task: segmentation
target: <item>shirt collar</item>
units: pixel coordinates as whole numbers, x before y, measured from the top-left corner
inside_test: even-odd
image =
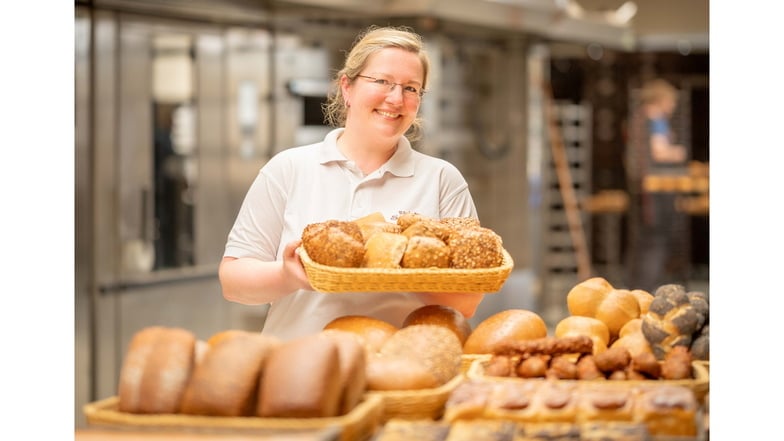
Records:
[[[409,141],[404,135],[399,140],[395,153],[386,163],[381,166],[380,170],[382,173],[389,172],[396,176],[405,177],[412,176],[414,171],[413,150]],[[333,162],[346,162],[348,160],[337,147],[337,139],[341,133],[346,129],[343,128],[336,128],[329,132],[326,136],[319,151],[318,156],[319,163],[323,165]]]

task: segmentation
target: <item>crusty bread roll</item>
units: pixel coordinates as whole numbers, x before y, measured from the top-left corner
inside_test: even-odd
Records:
[[[654,299],[650,305],[648,312],[642,316],[642,331],[649,343],[656,357],[661,360],[676,346],[684,346],[688,348],[691,344],[693,336],[699,323],[699,315],[691,303],[684,286],[675,284],[661,285],[654,294]]]
[[[402,260],[408,244],[408,238],[402,234],[380,231],[373,234],[367,239],[362,263],[362,267],[373,268],[400,268]]]
[[[533,311],[521,309],[507,309],[494,314],[479,323],[468,337],[463,348],[465,354],[486,354],[493,353],[499,345],[508,341],[537,339],[547,337],[547,327],[543,319]]]
[[[362,235],[366,245],[370,237],[376,233],[381,232],[401,234],[403,230],[396,224],[384,221],[380,222],[371,222],[359,224]]]
[[[338,344],[340,367],[340,376],[338,380],[341,385],[340,389],[342,390],[339,409],[341,415],[349,413],[361,400],[363,395],[367,388],[366,364],[366,354],[362,339],[353,333],[333,329],[321,331],[318,335],[324,338],[332,339]]]
[[[420,236],[431,237],[439,239],[442,241],[447,241],[450,235],[453,231],[453,228],[446,224],[434,219],[424,219],[414,223],[405,229],[404,229],[402,233],[409,238],[416,236]]]
[[[373,317],[358,315],[348,315],[336,318],[325,325],[323,329],[328,330],[332,329],[350,332],[357,335],[363,339],[367,356],[377,353],[385,341],[395,333],[400,328],[387,322]]]
[[[429,217],[416,213],[408,212],[406,213],[402,213],[397,217],[396,222],[401,228],[403,231],[418,221],[430,219]]]
[[[302,237],[302,246],[312,260],[320,264],[329,266],[355,268],[361,265],[365,250],[364,241],[361,230],[357,223],[352,221],[329,220],[324,222],[308,224],[303,230]]]
[[[195,368],[182,399],[181,413],[195,415],[220,416],[251,416],[255,412],[259,381],[265,360],[281,342],[276,338],[256,333],[242,331],[224,334],[222,339],[211,346],[200,363]]]
[[[152,326],[138,331],[133,337],[126,352],[121,369],[118,388],[119,408],[120,412],[154,414],[178,413],[184,391],[194,368],[196,337],[190,331],[174,327]]]
[[[241,335],[247,335],[252,333],[249,331],[238,329],[228,329],[226,330],[220,331],[210,336],[206,341],[209,346],[213,347],[225,340]]]
[[[411,236],[408,240],[406,248],[401,260],[401,266],[404,268],[448,268],[450,265],[450,249],[445,242],[435,237],[423,236]]]
[[[606,350],[610,342],[610,335],[609,330],[605,323],[598,319],[592,317],[578,316],[568,316],[557,323],[554,333],[556,337],[564,337],[582,335],[589,336],[593,341],[593,355],[597,354]]]
[[[610,332],[611,339],[616,338],[622,326],[630,320],[640,317],[640,306],[638,300],[629,290],[613,288],[608,281],[600,277],[594,277],[577,284],[567,293],[567,306],[571,315],[592,317],[600,320],[606,324]]]
[[[470,324],[463,314],[451,306],[435,305],[425,305],[413,311],[405,318],[402,326],[404,327],[416,324],[429,324],[443,326],[455,333],[459,340],[462,347],[472,330]]]
[[[489,228],[479,227],[455,229],[448,239],[447,244],[450,248],[450,263],[453,268],[461,269],[492,268],[500,266],[503,262],[503,245],[501,237]]]
[[[258,403],[255,415],[262,417],[301,418],[330,417],[339,415],[342,393],[340,379],[340,351],[337,343],[334,339],[321,337],[317,333],[287,341],[278,347],[268,356],[258,390]]]
[[[611,346],[612,348],[621,347],[625,348],[629,352],[632,357],[638,356],[642,353],[653,353],[650,345],[640,330],[633,332],[627,332],[614,341]]]
[[[427,324],[414,324],[400,329],[386,341],[379,351],[379,358],[408,358],[420,363],[430,372],[434,375],[439,385],[444,384],[459,374],[462,354],[462,347],[458,338],[452,331],[442,326]]]

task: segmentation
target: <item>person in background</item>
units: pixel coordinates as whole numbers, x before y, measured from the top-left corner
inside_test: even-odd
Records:
[[[657,191],[646,187],[644,178],[654,176],[673,176],[686,173],[687,161],[687,148],[674,142],[670,120],[677,106],[679,91],[664,79],[655,79],[644,84],[640,94],[640,111],[646,123],[641,150],[637,152],[637,180],[633,180],[632,201],[636,200],[634,226],[636,233],[632,236],[630,279],[631,288],[654,292],[657,287],[671,283],[686,284],[688,260],[683,247],[687,225],[687,215],[677,210],[675,206],[676,193],[669,191]]]
[[[400,213],[411,212],[438,219],[448,217],[477,217],[476,209],[466,181],[457,168],[445,160],[425,155],[413,149],[410,142],[421,136],[423,124],[417,115],[428,83],[430,64],[420,35],[405,27],[369,27],[358,36],[333,82],[334,87],[325,106],[326,120],[334,127],[321,142],[287,149],[272,157],[262,168],[247,192],[227,241],[218,272],[224,299],[247,305],[271,304],[262,331],[286,340],[319,331],[331,320],[344,315],[366,315],[400,326],[410,311],[427,304],[444,304],[455,308],[468,318],[474,315],[484,293],[355,293],[326,294],[313,291],[296,251],[301,244],[301,234],[308,224],[330,220],[354,220],[378,211],[393,223]]]

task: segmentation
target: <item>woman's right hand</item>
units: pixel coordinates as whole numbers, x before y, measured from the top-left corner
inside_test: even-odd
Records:
[[[292,286],[296,289],[300,289],[313,290],[308,279],[302,262],[296,250],[300,247],[302,243],[301,239],[298,239],[289,243],[284,247],[283,254],[283,268],[284,276],[288,280],[292,281]]]

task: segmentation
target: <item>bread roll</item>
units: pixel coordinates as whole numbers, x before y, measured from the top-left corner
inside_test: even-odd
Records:
[[[265,360],[280,343],[278,339],[258,333],[242,332],[223,334],[227,337],[214,343],[206,353],[201,363],[196,366],[183,396],[181,411],[184,414],[214,416],[252,416],[255,411],[259,382]]]
[[[405,268],[448,268],[450,265],[450,249],[445,242],[435,237],[421,236],[413,236],[408,239],[406,248],[401,260],[401,266]]]
[[[609,330],[605,323],[598,319],[592,317],[578,316],[567,316],[557,324],[554,332],[556,337],[562,337],[582,335],[588,336],[594,341],[593,350],[593,354],[597,354],[606,350],[610,340]]]
[[[442,241],[447,241],[450,235],[455,230],[448,225],[433,219],[424,219],[414,223],[402,231],[402,234],[409,238],[416,236],[421,236],[437,238]]]
[[[338,343],[330,338],[325,338],[313,334],[288,341],[276,348],[268,357],[260,383],[256,415],[262,417],[299,418],[330,417],[339,415],[342,393],[340,379],[340,354]]]
[[[463,353],[459,339],[452,331],[442,326],[425,324],[415,324],[400,329],[385,342],[378,353],[381,358],[407,358],[419,362],[430,372],[435,376],[438,385],[445,384],[460,373],[461,359]]]
[[[615,289],[606,279],[599,277],[595,277],[586,280],[574,286],[567,295],[567,304],[570,314],[596,318],[604,322],[610,331],[611,340],[617,337],[621,328],[630,320],[640,317],[640,306],[636,297],[629,290]]]
[[[376,354],[380,349],[384,342],[396,332],[399,328],[385,321],[368,316],[356,315],[348,315],[335,318],[324,326],[323,330],[340,330],[352,333],[363,339],[366,352],[367,355]]]
[[[413,311],[405,318],[402,326],[404,327],[416,324],[429,324],[443,326],[455,333],[460,342],[461,346],[465,343],[472,330],[470,324],[463,314],[451,306],[443,305],[425,305]]]
[[[366,246],[368,239],[373,235],[377,233],[395,233],[399,234],[403,232],[403,231],[398,224],[394,224],[391,222],[381,221],[383,222],[370,222],[362,224],[359,224],[359,228],[362,233],[362,237],[365,241]]]
[[[320,264],[337,267],[357,268],[361,266],[365,250],[364,241],[361,230],[355,222],[334,220],[330,220],[323,222],[310,224],[305,227],[302,234],[302,244],[309,257],[314,261]]]
[[[373,268],[400,268],[402,260],[408,244],[408,238],[401,234],[380,231],[373,234],[367,239],[362,263],[362,267]]]
[[[408,213],[402,213],[397,217],[396,221],[397,225],[399,225],[403,231],[415,223],[423,220],[427,220],[432,218],[416,213],[406,212]]]
[[[501,237],[489,228],[478,227],[464,229],[456,229],[449,237],[447,244],[451,252],[450,259],[451,267],[461,269],[484,268],[492,268],[500,266],[503,262],[503,246]]]
[[[680,285],[671,284],[659,287],[654,294],[654,299],[650,306],[648,311],[642,318],[642,332],[650,344],[654,354],[659,360],[663,360],[668,352],[675,346],[684,346],[688,348],[691,344],[693,335],[697,328],[699,317],[691,303],[684,287]]]
[[[640,315],[644,314],[648,311],[650,304],[653,300],[654,296],[650,293],[644,290],[640,289],[634,289],[629,292],[638,300],[640,308]]]
[[[463,348],[465,354],[486,354],[493,353],[498,345],[508,341],[525,340],[547,337],[547,327],[543,319],[534,312],[522,309],[507,309],[494,314],[479,323],[467,339]]]
[[[192,373],[195,363],[195,353],[196,337],[190,331],[174,327],[152,326],[138,331],[132,339],[126,352],[121,369],[118,388],[119,408],[121,412],[152,414],[169,414],[178,413],[184,391]]]

